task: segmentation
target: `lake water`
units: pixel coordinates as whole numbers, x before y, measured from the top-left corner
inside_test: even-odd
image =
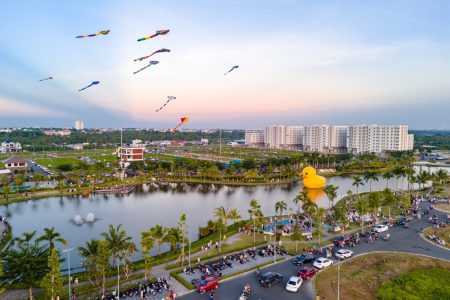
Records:
[[[53,226],[68,242],[67,247],[74,247],[83,246],[87,240],[100,237],[100,233],[106,231],[109,224],[117,225],[122,224],[127,233],[132,236],[138,246],[141,231],[150,229],[153,225],[160,224],[167,227],[176,226],[179,217],[182,213],[186,213],[192,241],[197,239],[198,227],[206,224],[209,219],[213,219],[213,209],[222,206],[238,209],[243,218],[248,218],[249,200],[254,199],[258,200],[265,215],[274,215],[274,203],[281,200],[287,201],[288,207],[294,208],[292,200],[304,187],[299,183],[269,186],[242,187],[191,185],[172,184],[164,189],[146,185],[140,187],[133,193],[127,196],[117,195],[91,195],[86,198],[80,196],[74,197],[56,197],[10,204],[0,207],[0,215],[6,216],[13,228],[13,235],[18,236],[25,232],[37,230],[40,235],[44,228]],[[338,196],[336,200],[342,198],[348,190],[356,191],[352,184],[353,180],[351,176],[328,177],[327,184],[339,185]],[[74,217],[79,214],[84,220],[89,213],[93,213],[97,220],[93,223],[85,223],[81,225],[75,225],[73,221]],[[311,194],[316,203],[322,207],[328,207],[329,201],[323,192]],[[383,190],[386,186],[386,180],[381,179],[372,183],[372,190]],[[72,266],[80,266],[80,261],[77,251],[72,251],[71,256]],[[396,179],[392,178],[390,182],[390,188],[396,189],[397,185]],[[367,183],[359,188],[359,192],[370,191]],[[400,186],[406,189],[407,184],[406,180],[399,180]]]

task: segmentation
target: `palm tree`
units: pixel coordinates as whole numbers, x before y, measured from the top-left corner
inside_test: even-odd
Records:
[[[229,208],[225,208],[224,206],[220,206],[222,207],[216,208],[214,210],[214,216],[217,218],[221,218],[223,221],[226,228],[228,226],[227,222],[228,220]]]
[[[372,171],[367,171],[369,172],[365,172],[364,176],[364,180],[369,183],[369,191],[372,192],[371,187],[372,181],[378,181],[378,178],[376,173]]]
[[[359,194],[359,186],[363,186],[364,184],[360,176],[353,176],[353,181],[352,185],[355,186],[356,186],[356,195],[358,198]]]
[[[302,211],[308,216],[308,220],[311,220],[311,217],[315,211],[317,207],[317,206],[308,196],[304,201],[302,205]]]
[[[86,258],[97,254],[98,250],[99,241],[95,239],[91,239],[90,241],[86,241],[86,246],[84,247],[81,246],[77,248],[78,251],[81,257]]]
[[[66,245],[67,243],[67,241],[63,238],[61,237],[60,233],[56,232],[54,227],[50,228],[44,228],[44,235],[43,235],[37,239],[37,242],[46,241],[48,242],[50,250],[51,249],[56,245],[54,244],[57,243],[57,242],[63,244],[61,245]]]
[[[332,205],[330,205],[330,207],[334,206],[334,200],[337,196],[337,193],[336,193],[339,187],[338,186],[330,185],[326,185],[324,189],[324,190],[328,197]]]
[[[283,211],[287,209],[287,203],[285,201],[281,200],[282,201],[277,201],[275,204],[275,211],[278,212],[279,210],[280,214],[280,220],[282,219],[282,215]]]
[[[109,231],[101,233],[101,236],[104,237],[110,248],[113,259],[113,266],[115,266],[115,262],[120,258],[119,252],[125,248],[132,242],[132,238],[126,234],[126,231],[121,229],[122,225],[121,223],[116,227],[112,226],[114,225],[109,225]]]
[[[393,176],[394,178],[394,175],[392,171],[386,171],[385,174],[384,172],[382,176],[385,180],[386,178],[386,188],[390,187],[389,186],[389,181]]]
[[[448,179],[448,171],[443,169],[439,169],[434,173],[434,177],[435,177],[439,184],[445,184],[445,183]]]
[[[254,244],[256,241],[256,218],[261,215],[262,215],[262,212],[260,210],[261,206],[260,205],[256,199],[252,199],[250,202],[250,208],[248,211],[250,215],[250,220],[253,219],[253,234]]]
[[[161,246],[164,242],[165,237],[168,231],[168,228],[163,227],[160,225],[154,225],[150,230],[152,237],[154,238],[158,245],[158,256],[160,256],[161,252]]]
[[[143,257],[144,263],[144,278],[147,280],[151,270],[151,260],[150,251],[154,246],[154,240],[152,236],[150,231],[144,231],[142,232],[141,233],[141,239],[140,243],[142,248],[141,253]]]
[[[356,203],[355,207],[357,212],[358,212],[360,218],[361,232],[363,232],[364,221],[363,217],[367,212],[367,203],[365,199],[359,199]]]
[[[237,209],[235,208],[232,209],[231,208],[228,214],[228,218],[232,220],[234,225],[236,221],[242,219],[242,218]]]
[[[294,203],[297,207],[297,221],[299,220],[300,212],[300,208],[303,203],[309,199],[308,192],[304,190],[302,190],[293,200]]]
[[[392,171],[395,176],[397,180],[397,190],[401,189],[399,187],[399,179],[405,175],[405,171],[403,167],[399,166],[396,167],[392,170],[394,171]]]
[[[323,225],[324,220],[325,210],[324,208],[317,208],[313,213],[313,219],[316,224],[316,226],[318,233],[318,238],[319,246],[320,248],[321,240],[321,232]]]
[[[170,247],[170,251],[174,251],[175,250],[177,245],[181,242],[183,242],[183,239],[179,228],[174,228],[176,227],[168,229],[167,234],[163,237],[163,241],[169,243]]]
[[[376,214],[380,205],[380,194],[376,192],[371,192],[368,197],[369,201],[369,206],[371,209],[372,213]]]
[[[421,187],[421,183],[423,188],[425,183],[429,180],[430,176],[430,174],[428,172],[424,171],[420,171],[418,175],[417,176],[417,181],[419,184],[419,190]]]

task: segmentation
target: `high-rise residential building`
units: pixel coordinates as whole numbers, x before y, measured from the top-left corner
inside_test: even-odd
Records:
[[[84,124],[83,120],[76,120],[74,126],[75,130],[83,130],[84,128]]]
[[[350,153],[356,153],[371,152],[378,153],[384,151],[404,151],[413,149],[414,138],[412,134],[408,134],[408,126],[404,125],[395,125],[391,126],[381,125],[357,125],[355,126],[350,126],[348,131],[347,150]]]
[[[271,125],[273,126],[266,126],[264,130],[264,143],[266,147],[278,149],[301,149],[303,144],[304,134],[304,127],[302,126]]]
[[[263,147],[264,145],[264,131],[262,130],[257,130],[253,129],[255,130],[246,130],[245,133],[245,145],[248,147]]]
[[[311,126],[305,126],[305,138],[303,148],[303,150],[307,151],[316,152],[329,152],[330,150],[331,137],[330,130],[330,126],[326,125],[313,125]]]

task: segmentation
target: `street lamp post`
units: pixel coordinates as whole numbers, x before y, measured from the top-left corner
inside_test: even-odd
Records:
[[[337,287],[337,300],[340,300],[340,265],[339,263],[337,267],[338,271]]]
[[[120,272],[119,274],[120,268],[120,260],[118,260],[117,267],[117,299],[119,300],[120,298]]]
[[[63,252],[67,253],[68,261],[68,270],[69,282],[68,286],[69,290],[69,300],[72,299],[71,288],[71,275],[70,270],[71,272],[70,261],[70,251],[71,251],[75,248],[71,248],[63,250]]]

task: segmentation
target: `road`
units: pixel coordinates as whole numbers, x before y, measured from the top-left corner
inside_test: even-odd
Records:
[[[259,300],[280,299],[315,299],[315,294],[313,289],[311,280],[304,281],[300,289],[297,293],[292,293],[285,290],[285,286],[290,276],[294,276],[300,267],[295,266],[289,261],[285,261],[280,263],[261,269],[262,273],[269,271],[280,272],[283,276],[283,282],[269,288],[264,288],[259,285],[253,272],[220,282],[220,286],[217,290],[215,299],[219,300],[226,299],[238,299],[242,291],[244,284],[249,283],[253,288],[253,292],[249,299]],[[369,245],[366,238],[362,238],[361,243],[356,246],[351,248],[355,255],[371,252],[378,251],[406,252],[425,255],[450,260],[450,250],[439,247],[427,241],[420,236],[419,231],[421,227],[429,227],[428,218],[423,218],[419,220],[413,220],[411,227],[408,229],[402,226],[398,227],[391,227],[388,232],[391,234],[391,241],[378,240]],[[209,299],[209,294],[200,295],[194,291],[176,298],[185,300],[198,299]],[[436,213],[441,220],[446,217],[444,213],[435,210],[430,213]],[[420,208],[425,208],[429,203],[422,203]]]

